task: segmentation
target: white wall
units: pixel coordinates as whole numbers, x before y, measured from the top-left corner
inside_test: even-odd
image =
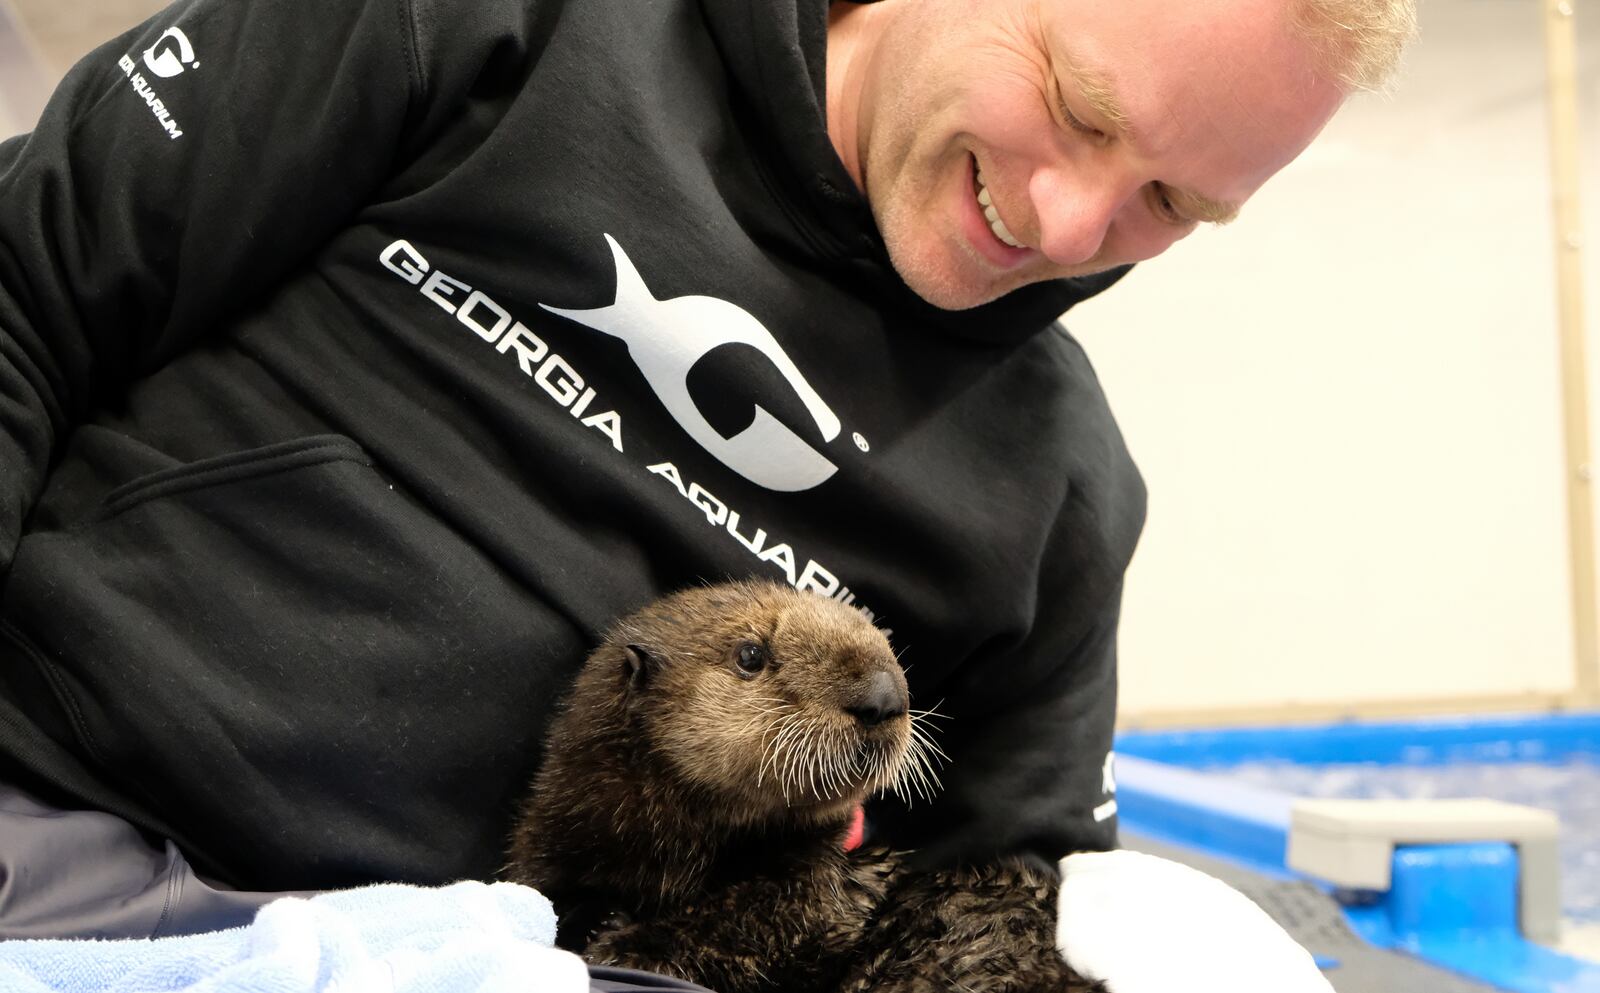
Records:
[[[0,140],[31,128],[53,85],[57,72],[46,60],[31,31],[24,29],[24,22],[10,0],[0,0]]]
[[[1129,577],[1123,635],[1123,714],[1131,720],[1163,712],[1565,692],[1573,681],[1541,7],[1530,0],[1431,0],[1423,5],[1423,30],[1395,96],[1353,101],[1306,155],[1261,191],[1231,227],[1198,233],[1067,318],[1093,356],[1151,492],[1149,524]],[[1600,320],[1600,5],[1578,0],[1587,254],[1587,322],[1592,337]]]

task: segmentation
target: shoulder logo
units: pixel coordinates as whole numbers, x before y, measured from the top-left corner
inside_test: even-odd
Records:
[[[182,30],[175,26],[170,28],[148,49],[143,54],[143,60],[146,67],[157,76],[167,78],[179,75],[187,68],[196,68],[199,64],[193,46]]]
[[[810,413],[824,443],[834,440],[841,432],[841,422],[803,376],[772,335],[753,315],[729,301],[696,295],[656,300],[618,242],[606,233],[616,266],[616,300],[611,306],[588,310],[560,309],[541,304],[547,310],[624,341],[630,355],[666,409],[698,444],[743,477],[770,490],[792,492],[813,488],[833,476],[838,467],[757,403],[751,425],[729,438],[718,432],[698,409],[688,389],[688,376],[694,364],[720,345],[736,343],[755,347],[772,362]]]
[[[168,79],[200,65],[188,37],[178,27],[171,27],[164,32],[153,45],[144,51],[142,56],[144,68],[154,77]],[[134,92],[147,106],[169,138],[175,140],[182,137],[183,131],[172,110],[158,93],[144,73],[139,72],[139,64],[129,52],[120,56],[118,63]]]

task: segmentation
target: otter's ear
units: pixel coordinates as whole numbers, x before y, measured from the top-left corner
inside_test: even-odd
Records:
[[[643,689],[661,666],[660,658],[646,647],[638,644],[629,644],[624,647],[624,660],[623,669],[630,692]]]

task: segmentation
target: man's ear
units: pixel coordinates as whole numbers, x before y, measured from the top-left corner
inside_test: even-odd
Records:
[[[644,689],[661,667],[660,658],[645,646],[637,644],[624,645],[624,655],[623,670],[630,693]]]

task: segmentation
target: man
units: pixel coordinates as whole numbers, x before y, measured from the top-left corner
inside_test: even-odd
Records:
[[[1352,4],[1347,26],[1378,15],[1400,16],[1400,23],[1382,31],[1380,49],[1354,48],[1354,38],[1316,36],[1317,18],[1344,18],[1344,11],[1306,9],[1281,1],[1230,2],[1182,5],[1053,3],[872,5],[834,4],[830,37],[829,134],[858,187],[865,188],[898,270],[920,296],[944,308],[969,308],[1041,279],[1086,275],[1154,256],[1202,222],[1227,221],[1250,194],[1308,144],[1349,92],[1342,75],[1374,72],[1363,60],[1392,58],[1393,30],[1408,23],[1401,5]],[[967,204],[986,189],[998,218],[986,214],[992,240]]]
[[[751,0],[317,0],[184,0],[75,67],[33,134],[0,147],[0,777],[28,790],[27,809],[94,808],[175,843],[196,869],[235,888],[268,891],[492,875],[552,705],[609,620],[665,590],[724,576],[760,574],[861,606],[893,633],[917,701],[946,715],[944,790],[927,808],[873,808],[870,830],[919,852],[930,872],[953,861],[1112,847],[1115,809],[1102,774],[1111,742],[1119,585],[1143,516],[1143,491],[1083,354],[1053,319],[1205,221],[1223,221],[1313,138],[1355,83],[1382,74],[1410,26],[1403,0],[1210,0],[1175,6],[1147,0],[885,0],[872,6]],[[41,927],[54,933],[147,933],[152,922],[86,927],[67,912]],[[239,907],[258,899],[217,888],[204,898]]]

